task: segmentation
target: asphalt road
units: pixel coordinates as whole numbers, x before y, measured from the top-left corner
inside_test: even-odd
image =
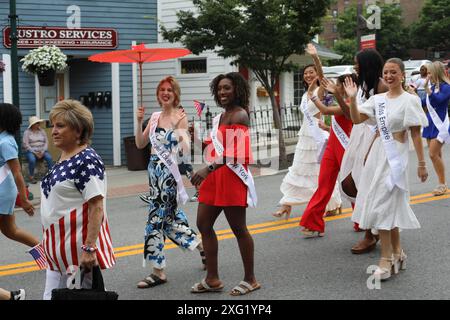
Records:
[[[256,275],[263,288],[243,298],[232,297],[227,293],[243,278],[243,270],[237,244],[223,216],[217,220],[216,229],[219,235],[219,271],[225,286],[225,292],[194,295],[189,292],[191,286],[204,277],[198,252],[185,252],[167,245],[167,268],[168,282],[161,286],[149,289],[136,289],[136,283],[150,272],[150,268],[142,269],[142,253],[143,233],[146,220],[146,208],[144,203],[136,197],[108,199],[107,206],[113,242],[116,249],[117,263],[113,269],[103,272],[107,289],[117,291],[121,300],[196,300],[203,299],[234,300],[245,299],[265,300],[292,299],[296,300],[359,299],[450,299],[450,279],[448,275],[450,264],[449,230],[450,226],[450,193],[441,197],[431,197],[429,193],[438,184],[429,159],[427,161],[430,174],[429,182],[421,184],[415,174],[416,157],[410,152],[409,179],[414,210],[423,228],[401,233],[402,244],[408,256],[407,270],[381,284],[381,289],[369,289],[366,282],[371,275],[366,272],[368,267],[377,263],[380,254],[379,247],[368,255],[351,255],[350,248],[364,234],[353,232],[348,209],[337,219],[327,221],[325,238],[305,239],[299,234],[298,221],[304,206],[296,207],[290,220],[286,221],[273,218],[270,213],[275,211],[281,195],[279,186],[285,173],[255,178],[259,200],[258,209],[248,209],[248,224],[254,234]],[[27,262],[31,261],[25,247],[0,236],[0,286],[7,289],[26,288],[28,299],[41,299],[45,281],[45,271],[27,272]],[[16,214],[18,225],[29,230],[36,235],[40,235],[41,229],[38,210],[36,216],[30,219],[23,211]],[[197,203],[188,203],[185,208],[190,223],[196,230],[196,213]],[[450,148],[444,148],[447,170],[450,170]],[[25,267],[13,266],[25,262]]]

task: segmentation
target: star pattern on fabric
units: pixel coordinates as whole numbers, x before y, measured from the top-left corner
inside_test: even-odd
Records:
[[[58,183],[68,180],[73,180],[77,189],[81,192],[83,191],[87,183],[95,176],[104,181],[104,164],[99,155],[91,148],[87,148],[82,151],[71,158],[56,164],[52,168],[43,179],[41,183],[41,187],[46,198],[48,198],[52,188]]]

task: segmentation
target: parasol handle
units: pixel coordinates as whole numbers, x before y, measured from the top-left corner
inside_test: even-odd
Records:
[[[143,96],[142,79],[142,64],[144,63],[140,62],[139,63],[140,82],[140,107],[143,107],[143,102],[142,99],[143,101]]]

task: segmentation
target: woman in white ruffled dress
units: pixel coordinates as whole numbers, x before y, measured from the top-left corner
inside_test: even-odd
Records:
[[[392,274],[404,268],[406,257],[400,243],[399,229],[418,229],[420,225],[409,204],[409,191],[407,177],[407,167],[400,175],[391,189],[386,185],[391,173],[391,168],[386,155],[384,144],[378,133],[362,170],[356,202],[352,220],[358,223],[364,229],[377,229],[381,240],[381,258],[374,275],[382,280],[388,279]],[[429,125],[427,119],[421,107],[420,99],[416,96],[404,91],[402,84],[404,77],[404,65],[400,59],[392,58],[387,61],[383,69],[383,78],[389,91],[375,96],[383,96],[386,102],[387,126],[395,141],[395,146],[401,160],[407,166],[409,146],[407,130],[411,130],[411,135],[418,160],[418,175],[423,183],[426,179],[428,174],[424,163],[424,155],[421,134],[421,127]],[[345,84],[346,93],[351,99],[351,115],[353,123],[360,123],[365,122],[372,125],[377,124],[375,100],[373,96],[363,104],[358,106],[356,101],[357,87],[348,77]],[[402,189],[398,185],[403,185]]]
[[[320,165],[317,161],[317,146],[316,142],[311,134],[304,117],[304,119],[298,134],[299,138],[296,147],[293,162],[280,187],[283,196],[280,202],[282,208],[273,214],[276,217],[283,217],[284,214],[288,220],[293,205],[299,205],[308,203],[317,188]],[[312,64],[305,67],[303,73],[304,84],[307,90],[311,86],[317,87],[314,90],[314,95],[322,99],[323,97],[323,90],[315,80],[318,76],[318,74],[315,66]],[[326,212],[336,212],[340,209],[342,202],[338,185],[336,184],[333,194],[326,208]],[[308,99],[307,107],[309,112],[321,127],[326,128],[320,119],[320,112],[313,102],[307,98],[306,91],[302,99]],[[307,47],[306,53],[309,53],[312,49]]]

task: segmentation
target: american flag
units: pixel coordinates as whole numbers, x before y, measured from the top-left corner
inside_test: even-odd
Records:
[[[40,270],[48,268],[47,267],[47,262],[45,253],[43,248],[41,244],[39,242],[39,244],[35,246],[28,251],[32,256],[39,268]]]
[[[203,110],[205,106],[205,103],[202,103],[196,100],[194,100],[194,107],[196,108],[198,116],[200,117]]]

